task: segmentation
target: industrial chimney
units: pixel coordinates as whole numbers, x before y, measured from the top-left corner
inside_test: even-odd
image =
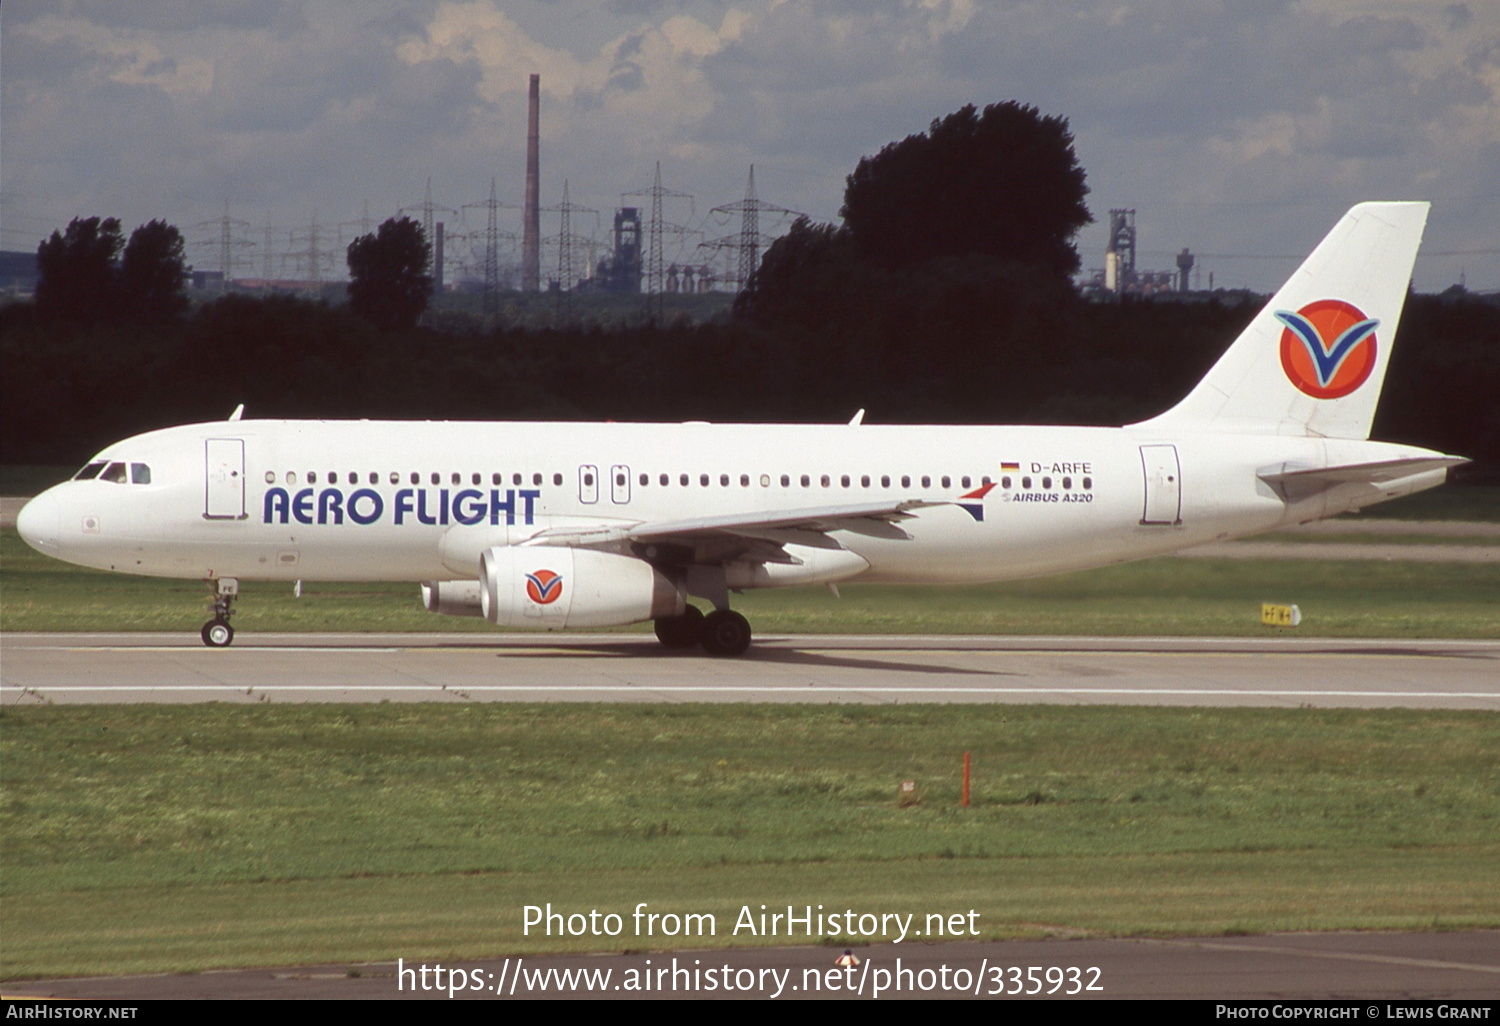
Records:
[[[540,286],[540,219],[539,194],[539,74],[530,74],[526,177],[524,205],[522,291],[537,291]]]

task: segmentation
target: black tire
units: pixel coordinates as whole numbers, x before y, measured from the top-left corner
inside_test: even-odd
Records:
[[[702,645],[708,654],[722,657],[739,656],[747,650],[751,641],[751,629],[747,620],[741,615],[730,610],[718,610],[705,616],[702,634]]]
[[[205,624],[201,631],[201,637],[204,644],[210,647],[226,647],[230,645],[234,636],[234,631],[228,622],[221,619],[215,619]]]
[[[704,615],[697,607],[689,605],[682,616],[657,618],[654,622],[655,632],[661,644],[670,649],[690,649],[696,647],[700,642],[703,632]]]

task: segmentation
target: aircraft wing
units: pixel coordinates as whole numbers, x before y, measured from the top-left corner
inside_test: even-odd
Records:
[[[848,531],[882,539],[909,540],[911,535],[897,525],[919,509],[951,504],[945,501],[911,499],[725,515],[596,527],[556,528],[543,531],[523,544],[630,550],[696,563],[719,563],[733,559],[792,564],[799,562],[783,548],[788,544],[835,550],[844,548],[830,533]]]
[[[1374,486],[1424,473],[1444,470],[1470,462],[1467,458],[1452,456],[1431,456],[1317,468],[1301,468],[1284,464],[1261,469],[1257,476],[1286,496],[1303,496],[1341,484],[1362,483]]]

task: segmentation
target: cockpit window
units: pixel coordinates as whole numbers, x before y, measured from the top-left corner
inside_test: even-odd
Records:
[[[112,462],[108,466],[100,476],[101,480],[108,481],[114,483],[125,483],[127,479],[126,474],[126,465],[122,462]]]
[[[96,461],[88,464],[82,468],[75,474],[73,480],[91,480],[99,476],[100,472],[107,466],[107,461]]]
[[[151,471],[148,465],[141,463],[130,463],[131,482],[134,484],[151,484]]]

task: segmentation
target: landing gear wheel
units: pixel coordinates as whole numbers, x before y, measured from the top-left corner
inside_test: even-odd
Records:
[[[704,619],[701,642],[706,652],[714,656],[737,656],[746,652],[751,640],[751,628],[744,616],[727,609],[721,609],[707,615]]]
[[[221,619],[215,619],[205,624],[202,629],[201,636],[204,644],[211,647],[226,647],[231,644],[235,632],[229,623]]]
[[[703,636],[704,613],[695,606],[687,605],[682,616],[657,618],[654,622],[656,637],[668,649],[691,649],[698,645]]]
[[[201,637],[204,644],[210,647],[225,647],[231,644],[235,632],[228,622],[233,614],[234,601],[238,595],[238,580],[233,578],[212,578],[205,582],[213,592],[210,608],[211,620],[204,624],[201,631]]]

